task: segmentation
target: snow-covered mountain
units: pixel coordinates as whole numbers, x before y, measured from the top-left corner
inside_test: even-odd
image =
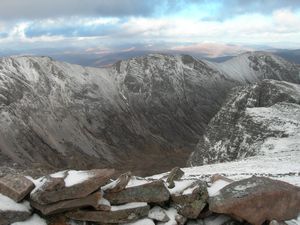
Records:
[[[122,170],[132,170],[153,173],[168,169],[176,165],[184,165],[188,156],[198,141],[211,118],[217,113],[227,94],[232,87],[265,78],[272,78],[300,83],[299,67],[267,54],[265,58],[261,58],[262,53],[254,54],[261,66],[256,75],[246,70],[240,69],[241,73],[238,77],[223,64],[215,64],[195,59],[189,56],[173,56],[158,54],[153,54],[119,62],[108,68],[88,68],[55,61],[47,57],[10,57],[0,59],[0,156],[1,165],[11,165],[15,163],[22,167],[67,168],[115,167]],[[246,63],[236,65],[244,68]],[[239,57],[245,58],[245,54]],[[250,62],[249,67],[253,67]]]
[[[247,164],[260,166],[264,169],[264,164],[273,163],[279,163],[278,166],[287,165],[299,165],[300,155],[300,85],[287,82],[271,80],[263,80],[262,82],[249,86],[236,88],[230,95],[222,108],[209,123],[206,133],[202,137],[199,142],[194,153],[190,156],[189,165],[200,165],[221,162],[227,162],[246,159],[243,163]]]

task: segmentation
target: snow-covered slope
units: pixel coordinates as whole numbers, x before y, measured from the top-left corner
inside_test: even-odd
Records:
[[[227,94],[232,87],[242,84],[246,81],[224,71],[213,64],[195,59],[190,56],[174,56],[158,54],[153,54],[145,56],[121,61],[107,69],[88,68],[55,61],[47,57],[9,57],[0,59],[0,164],[10,166],[15,163],[21,167],[65,168],[70,167],[80,169],[111,166],[123,170],[132,170],[137,173],[153,173],[169,169],[175,165],[183,166],[188,156],[198,141],[211,118],[217,113]],[[297,82],[297,75],[294,71],[295,66],[287,63],[280,63],[285,71],[291,71],[275,78]],[[265,70],[265,77],[273,77],[273,71]],[[257,75],[257,80],[261,78],[261,70]],[[250,77],[249,73],[241,76]]]
[[[227,75],[233,79],[237,80],[243,83],[251,83],[256,82],[263,79],[267,79],[284,80],[295,83],[300,83],[300,74],[299,65],[291,63],[278,56],[276,56],[270,53],[262,52],[248,52],[240,55],[222,63],[209,63],[212,67],[221,72]]]
[[[194,153],[190,156],[189,165],[199,165],[220,162],[227,162],[231,161],[242,160],[228,165],[240,164],[244,164],[245,168],[240,168],[246,173],[248,166],[252,167],[257,171],[266,172],[273,167],[286,171],[277,172],[285,174],[290,172],[299,176],[300,156],[300,85],[280,81],[268,80],[262,82],[251,86],[237,88],[231,95],[222,108],[211,121],[205,134],[200,140]]]

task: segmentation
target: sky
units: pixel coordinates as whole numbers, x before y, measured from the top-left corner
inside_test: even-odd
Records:
[[[295,0],[0,0],[0,55],[37,54],[53,54],[75,55],[86,54],[103,55],[115,52],[129,52],[135,50],[152,50],[157,51],[165,49],[176,51],[204,51],[211,57],[229,54],[234,54],[241,51],[268,48],[280,48],[295,49],[300,48],[300,0]]]

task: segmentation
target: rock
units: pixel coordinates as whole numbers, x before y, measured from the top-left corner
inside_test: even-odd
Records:
[[[175,208],[171,207],[169,209],[165,210],[165,211],[167,215],[170,219],[168,222],[158,222],[157,225],[177,225],[176,217],[178,214],[177,210]]]
[[[206,206],[208,198],[207,186],[205,182],[197,181],[187,188],[180,194],[175,194],[171,196],[171,198],[172,202],[176,204],[178,208],[178,213],[183,216],[192,219],[196,219],[204,208]]]
[[[42,218],[36,214],[35,214],[26,220],[19,222],[12,223],[11,225],[47,225],[46,221]]]
[[[98,202],[98,204],[96,208],[95,208],[96,210],[105,211],[110,211],[111,209],[111,205],[109,201],[103,197],[103,192],[101,198]]]
[[[203,220],[197,219],[199,220],[188,220],[187,225],[205,225]]]
[[[158,206],[156,206],[151,209],[150,210],[148,214],[148,217],[156,221],[164,222],[168,222],[170,219],[162,208]]]
[[[37,203],[33,201],[31,201],[31,206],[36,209],[40,211],[43,215],[48,215],[55,214],[67,211],[74,209],[86,207],[90,206],[96,208],[94,209],[98,209],[99,201],[101,201],[101,195],[100,191],[90,195],[82,198],[69,200],[62,201],[46,205],[42,205]]]
[[[29,203],[30,202],[17,203],[13,200],[4,195],[0,194],[0,225],[8,225],[12,223],[25,220],[31,216],[31,209]]]
[[[163,181],[159,180],[136,186],[129,187],[119,192],[113,193],[105,193],[104,197],[112,204],[121,204],[131,202],[149,202],[147,203],[163,202],[169,200],[170,194],[168,190],[165,186]]]
[[[131,172],[128,172],[121,175],[120,175],[118,179],[102,187],[101,190],[105,191],[106,192],[118,192],[126,188],[126,187],[132,176]]]
[[[17,175],[9,174],[0,179],[0,193],[1,193],[7,196],[17,202],[19,202],[23,200],[26,196],[28,194],[34,189],[34,185],[32,181],[21,175]]]
[[[176,214],[175,219],[178,225],[184,225],[186,223],[187,219],[188,218],[186,218],[181,215],[177,215]]]
[[[168,188],[174,188],[175,186],[174,180],[175,182],[175,180],[179,180],[184,174],[184,172],[178,167],[173,168],[170,172],[170,173],[167,178]]]
[[[94,169],[96,170],[82,171],[74,171],[72,170],[59,172],[55,174],[50,175],[46,177],[40,178],[40,182],[39,187],[33,190],[31,194],[31,199],[35,202],[41,205],[45,204],[49,204],[61,201],[86,197],[88,195],[98,189],[105,184],[111,177],[114,173],[114,169]]]
[[[269,225],[286,225],[288,224],[283,221],[271,220],[273,221],[270,221]]]
[[[300,211],[300,188],[292,185],[285,182],[263,177],[251,177],[251,178],[231,183],[219,191],[219,194],[209,199],[209,207],[211,211],[218,213],[227,214],[243,219],[252,224],[256,225],[260,225],[267,221],[275,220],[282,221],[291,219],[296,217]]]
[[[134,202],[136,203],[129,203],[124,205],[116,206],[112,206],[111,211],[96,211],[80,210],[72,212],[66,213],[66,216],[74,220],[87,221],[106,223],[125,223],[137,220],[143,217],[147,216],[150,208],[148,204],[146,203],[138,203]]]
[[[217,214],[213,215],[204,219],[203,221],[205,225],[223,225],[230,221],[232,221],[232,219],[228,216],[224,215],[220,215]]]
[[[235,181],[233,180],[232,180],[226,177],[219,174],[214,174],[210,179],[211,183],[213,183],[219,180],[222,180],[228,183],[231,183]]]

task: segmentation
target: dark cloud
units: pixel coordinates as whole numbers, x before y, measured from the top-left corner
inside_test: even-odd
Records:
[[[15,19],[35,19],[59,17],[78,16],[95,16],[110,17],[114,16],[118,17],[131,16],[146,16],[171,14],[175,14],[186,7],[190,4],[194,4],[199,6],[207,4],[217,4],[219,7],[215,14],[210,17],[215,18],[225,18],[240,14],[252,12],[269,13],[278,8],[288,7],[294,9],[298,9],[300,6],[300,0],[48,0],[1,0],[0,7],[0,19],[4,20]]]
[[[154,12],[155,8],[154,6],[160,1],[158,0],[150,0],[152,1],[144,0],[49,0],[1,0],[0,7],[0,19],[35,19],[55,17],[78,16],[119,16],[117,17],[126,16],[146,16],[150,15]]]

